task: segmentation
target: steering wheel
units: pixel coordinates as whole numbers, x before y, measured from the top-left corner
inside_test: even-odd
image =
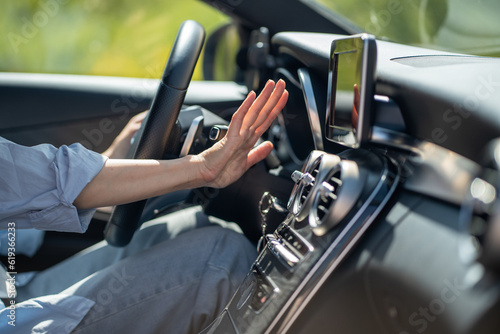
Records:
[[[167,143],[176,123],[196,64],[202,49],[205,37],[205,32],[202,26],[194,21],[185,21],[180,27],[157,91],[148,114],[141,127],[132,146],[129,156],[135,159],[161,159],[165,151],[175,152],[175,143]],[[104,231],[105,239],[110,245],[120,247],[126,246],[132,238],[139,225],[140,218],[145,205],[146,200],[116,206],[113,211]]]

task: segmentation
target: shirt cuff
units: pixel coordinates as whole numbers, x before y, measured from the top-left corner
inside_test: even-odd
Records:
[[[60,203],[39,211],[31,212],[29,215],[34,227],[38,229],[58,231],[84,233],[87,229],[95,210],[96,209],[83,210],[79,210],[72,204],[88,183],[98,174],[103,167],[108,158],[85,148],[80,144],[74,144],[70,146],[62,146],[56,154],[52,166],[56,179],[56,190]]]

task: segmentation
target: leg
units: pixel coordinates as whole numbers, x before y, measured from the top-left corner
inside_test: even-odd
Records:
[[[256,256],[256,251],[249,241],[239,233],[217,226],[212,226],[193,230],[121,261],[99,272],[67,289],[62,293],[82,296],[97,302],[73,332],[75,333],[117,332],[122,333],[151,333],[155,332],[174,333],[198,333],[216,317],[229,301],[234,292],[247,273]]]
[[[39,273],[25,286],[19,287],[17,300],[20,302],[35,297],[52,294],[56,294],[94,273],[104,269],[125,258],[139,253],[144,250],[195,228],[213,225],[219,221],[202,213],[200,207],[192,207],[144,223],[140,230],[136,232],[130,244],[122,249],[110,246],[104,241],[97,244],[50,268]]]

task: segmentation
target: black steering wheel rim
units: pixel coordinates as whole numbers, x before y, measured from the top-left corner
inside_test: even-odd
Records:
[[[132,148],[134,159],[162,159],[164,152],[174,152],[175,148],[168,141],[179,115],[187,89],[191,80],[194,69],[202,49],[205,37],[205,32],[202,26],[194,21],[185,21],[180,27],[161,80],[158,89],[147,116]],[[128,244],[139,225],[140,219],[146,200],[116,206],[113,211],[104,231],[106,241],[113,246],[122,247]]]

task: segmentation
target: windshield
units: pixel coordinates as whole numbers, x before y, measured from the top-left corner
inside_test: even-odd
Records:
[[[321,7],[323,11],[334,12],[351,21],[362,30],[376,36],[380,39],[388,39],[400,43],[450,51],[478,55],[493,56],[500,57],[500,0],[303,0],[310,3]]]

